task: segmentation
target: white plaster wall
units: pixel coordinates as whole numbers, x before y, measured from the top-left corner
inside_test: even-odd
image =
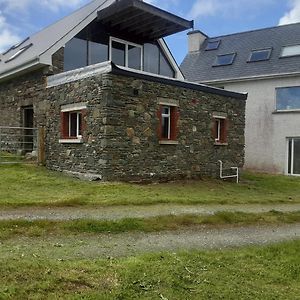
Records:
[[[275,109],[275,87],[300,86],[300,78],[269,79],[263,80],[230,83],[224,84],[225,89],[240,92],[249,92],[246,108],[245,149],[245,168],[260,171],[275,173],[286,173],[287,161],[287,137],[300,137],[300,112],[286,113],[274,113]]]

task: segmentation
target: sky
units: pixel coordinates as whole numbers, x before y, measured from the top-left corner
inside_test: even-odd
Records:
[[[300,22],[300,0],[144,0],[147,2],[187,19],[196,21],[194,28],[200,30],[211,37],[262,28]],[[67,15],[73,11],[90,2],[90,0],[0,0],[0,53],[9,47]],[[180,64],[187,52],[187,32],[182,32],[171,36],[166,39],[171,50],[178,63]]]

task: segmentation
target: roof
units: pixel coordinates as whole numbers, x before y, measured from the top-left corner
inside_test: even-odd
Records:
[[[205,85],[178,79],[170,78],[159,75],[131,69],[123,67],[117,66],[109,61],[93,65],[59,74],[50,76],[47,79],[47,87],[49,88],[63,84],[72,82],[100,74],[109,73],[123,76],[136,78],[142,80],[146,80],[163,84],[185,88],[222,96],[232,98],[239,100],[246,100],[248,94],[229,91]]]
[[[203,82],[207,83],[246,79],[253,79],[262,77],[296,75],[300,75],[300,56],[287,57],[281,58],[280,57],[283,46],[300,44],[300,23],[274,27],[227,35],[207,38],[201,46],[200,51],[196,52],[188,53],[181,65],[181,69],[188,81]],[[262,49],[273,48],[269,60],[254,62],[248,62],[252,50]],[[228,53],[236,53],[235,61],[230,65],[222,66],[213,66],[218,55],[230,54]],[[221,41],[217,50],[204,51],[208,43],[217,40]]]
[[[98,17],[99,22],[98,12],[112,5],[117,0],[94,0],[85,6],[79,9],[68,16],[49,26],[37,33],[27,38],[18,44],[12,47],[0,55],[0,81],[31,70],[52,65],[52,55],[62,47],[85,27]],[[173,58],[163,39],[157,40],[166,53],[175,69],[179,77],[183,77],[176,62]],[[174,21],[177,18],[184,21],[181,22],[190,22],[178,17],[174,16]],[[123,0],[116,3],[126,2],[128,0]],[[164,16],[170,13],[164,12]]]
[[[110,27],[111,28],[115,28],[119,31],[125,31],[128,35],[139,37],[139,40],[144,41],[144,42],[157,40],[166,36],[188,29],[193,28],[193,21],[189,21],[139,0],[121,0],[98,12],[98,18],[101,23]]]

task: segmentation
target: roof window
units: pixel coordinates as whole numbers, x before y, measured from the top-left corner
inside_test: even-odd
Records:
[[[3,53],[1,54],[4,55],[11,51],[12,50],[16,49],[17,48],[27,41],[28,39],[29,41],[29,37],[26,38],[20,42],[12,46],[7,50]]]
[[[248,62],[253,62],[269,60],[271,55],[272,50],[270,47],[269,49],[253,50],[250,55]]]
[[[206,46],[205,51],[213,50],[217,50],[219,47],[221,40],[218,40],[214,41],[209,41]]]
[[[14,54],[7,60],[4,62],[7,63],[13,60],[19,56],[33,45],[32,43],[22,48]]]
[[[236,53],[229,53],[231,54],[219,55],[218,55],[213,66],[220,66],[231,65],[233,63],[236,56]]]
[[[294,45],[290,46],[286,46],[282,47],[281,57],[285,57],[294,56],[300,55],[300,45]]]

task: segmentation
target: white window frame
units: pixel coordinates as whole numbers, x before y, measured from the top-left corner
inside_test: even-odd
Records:
[[[275,107],[275,111],[278,112],[299,112],[300,110],[300,108],[282,109],[277,109],[277,92],[279,89],[288,88],[300,88],[300,86],[280,86],[275,88],[275,104],[274,102]]]
[[[171,106],[169,105],[162,105],[162,110],[163,112],[166,107],[168,109],[168,113],[166,114],[162,112],[161,116],[162,120],[164,118],[168,118],[168,135],[167,139],[170,140],[171,138]]]
[[[217,137],[215,138],[215,142],[218,143],[220,143],[221,139],[221,120],[225,120],[226,118],[227,117],[223,116],[214,115],[213,117],[217,123],[218,124],[217,127]]]
[[[110,37],[109,46],[109,60],[112,61],[112,42],[115,42],[120,43],[125,45],[125,67],[128,68],[128,54],[129,52],[128,47],[131,46],[137,47],[141,49],[141,68],[138,70],[143,71],[143,46],[139,44],[131,43],[133,42],[128,42],[128,41],[113,37]]]
[[[70,139],[72,137],[71,134],[71,116],[72,114],[76,114],[76,119],[77,117],[76,124],[76,138],[82,138],[82,135],[80,133],[80,115],[82,119],[82,113],[79,111],[70,111],[69,114],[69,135]]]
[[[288,138],[287,139],[287,149],[286,162],[287,160],[286,169],[286,174],[290,176],[296,176],[300,177],[300,174],[294,174],[294,143],[296,139],[299,139],[300,141],[300,137],[290,137]],[[291,165],[290,167],[291,171],[289,174],[289,143],[290,139],[292,143],[291,160]]]
[[[285,48],[289,48],[300,47],[300,44],[295,44],[293,45],[286,45],[282,47],[280,57],[281,58],[289,57],[298,56],[300,55],[300,50],[298,53],[294,54],[284,55],[284,50]]]

